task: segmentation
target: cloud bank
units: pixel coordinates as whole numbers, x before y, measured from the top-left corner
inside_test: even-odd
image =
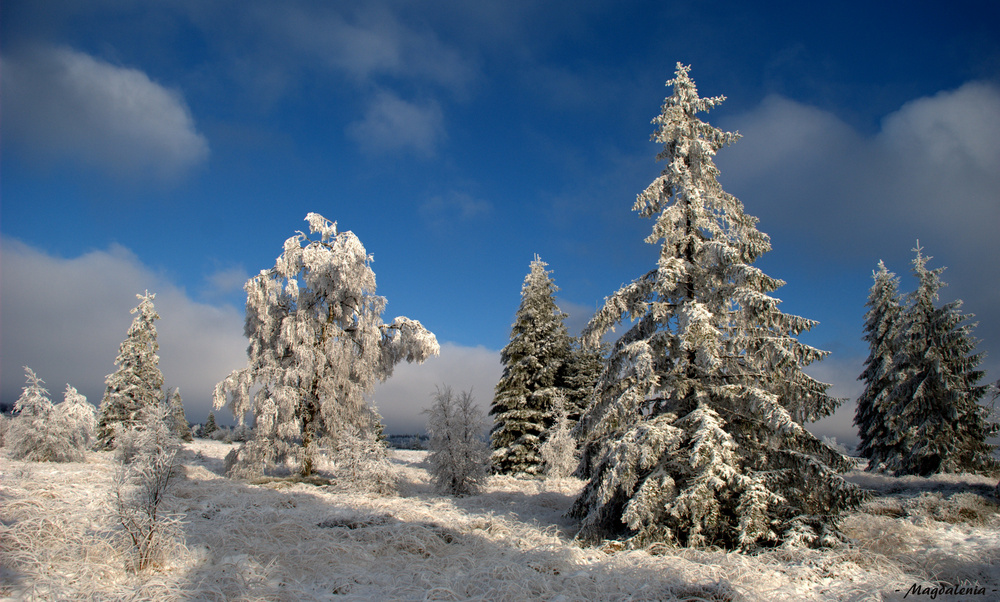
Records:
[[[778,96],[770,96],[752,111],[723,120],[720,127],[739,130],[743,138],[717,156],[724,187],[747,203],[749,212],[761,218],[760,229],[772,235],[776,253],[786,254],[793,248],[802,270],[820,270],[811,274],[817,297],[812,305],[821,309],[828,298],[856,304],[858,321],[850,330],[824,335],[835,341],[837,353],[807,370],[821,380],[833,383],[833,394],[849,398],[836,415],[813,426],[813,432],[856,440],[856,431],[851,424],[864,356],[848,357],[860,344],[864,298],[844,298],[843,273],[866,276],[881,258],[900,276],[903,292],[916,288],[910,273],[911,250],[919,239],[932,268],[945,266],[943,299],[964,298],[963,311],[976,314],[975,336],[982,340],[979,349],[988,353],[982,367],[988,371],[986,380],[1000,377],[1000,281],[1000,262],[982,259],[1000,256],[1000,105],[1000,87],[973,81],[955,90],[913,100],[883,119],[879,130],[871,134],[862,133],[833,114]],[[820,321],[823,329],[824,316],[809,314]]]
[[[423,364],[401,364],[397,366],[392,377],[384,383],[377,386],[372,399],[382,414],[389,433],[408,434],[423,432],[426,424],[426,417],[421,412],[432,405],[431,397],[437,387],[450,386],[455,392],[471,390],[476,403],[485,416],[488,411],[493,398],[494,389],[501,376],[502,368],[499,351],[480,346],[469,347],[446,342],[441,345],[440,355],[429,359]]]
[[[207,159],[210,150],[206,138],[197,131],[192,115],[180,93],[153,82],[143,71],[113,65],[72,49],[60,47],[33,47],[3,58],[4,126],[10,137],[37,158],[48,160],[67,158],[120,177],[152,176],[161,180],[179,177]]]
[[[160,366],[167,387],[179,386],[189,421],[202,423],[211,409],[211,397],[216,383],[246,363],[242,309],[198,303],[164,276],[142,263],[132,252],[118,245],[72,258],[55,257],[16,240],[0,240],[0,289],[4,290],[0,312],[0,400],[12,406],[24,385],[23,365],[31,367],[45,382],[53,400],[58,402],[67,383],[72,385],[98,406],[105,390],[104,378],[115,370],[114,360],[133,318],[129,311],[138,304],[135,294],[148,290],[157,294],[153,304],[161,318],[157,323]],[[430,405],[430,396],[438,385],[451,385],[456,391],[472,389],[484,413],[488,410],[494,387],[500,376],[499,351],[443,343],[440,355],[420,365],[398,365],[392,378],[377,387],[372,397],[384,416],[388,433],[422,433],[426,421],[421,411]],[[216,413],[224,421],[232,421],[226,409]]]
[[[743,139],[720,153],[718,161],[726,186],[750,201],[765,227],[797,228],[800,237],[814,242],[803,247],[825,255],[837,250],[835,258],[857,256],[852,241],[865,241],[858,249],[881,251],[903,246],[906,254],[918,237],[931,239],[961,259],[973,252],[1000,251],[1000,239],[994,235],[1000,220],[1000,116],[1000,87],[973,81],[956,90],[914,100],[885,118],[876,134],[865,136],[832,114],[779,96],[767,97],[756,110],[726,120],[725,127],[738,127]]]
[[[53,396],[61,392],[67,382],[75,387],[97,406],[105,390],[104,378],[115,370],[114,360],[133,318],[129,311],[138,304],[135,294],[148,291],[156,294],[154,304],[161,318],[157,323],[160,365],[167,387],[179,386],[190,421],[201,422],[207,416],[214,384],[246,362],[242,312],[230,307],[216,307],[195,302],[166,278],[141,263],[130,251],[118,245],[70,259],[55,257],[15,240],[3,239],[0,261],[3,302],[0,306],[0,395],[5,403],[13,403],[24,383],[22,366],[28,365],[44,380]]]

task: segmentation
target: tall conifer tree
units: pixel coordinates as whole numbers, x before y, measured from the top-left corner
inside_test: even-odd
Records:
[[[661,174],[638,198],[633,209],[655,222],[647,242],[661,247],[657,267],[608,297],[583,334],[592,346],[609,330],[628,317],[634,323],[615,343],[595,391],[595,402],[581,421],[581,429],[598,450],[592,476],[570,511],[582,520],[579,538],[587,542],[618,536],[638,545],[660,541],[692,546],[711,545],[746,548],[786,541],[819,544],[832,540],[827,518],[857,503],[863,495],[834,471],[847,466],[845,458],[805,430],[801,424],[829,415],[841,401],[826,394],[829,386],[804,374],[802,367],[827,355],[794,338],[816,322],[780,312],[773,292],[783,284],[751,265],[771,247],[767,236],[756,229],[757,219],[745,213],[739,200],[722,190],[713,158],[717,150],[735,141],[739,135],[718,130],[695,116],[720,104],[724,97],[700,98],[686,66],[678,64],[672,94],[665,101],[652,138],[664,146],[657,157],[667,164]]]
[[[540,474],[544,468],[540,448],[547,431],[554,423],[556,410],[564,396],[560,375],[570,354],[570,338],[564,323],[565,314],[556,306],[554,294],[558,289],[545,269],[547,265],[536,254],[522,288],[521,302],[512,326],[511,340],[501,353],[504,370],[496,389],[490,415],[494,416],[494,425],[491,431],[492,463],[495,471],[503,473]]]
[[[135,316],[114,362],[119,368],[106,378],[106,391],[101,404],[98,428],[98,440],[100,445],[106,448],[114,446],[116,428],[127,430],[133,429],[143,419],[141,414],[145,409],[157,406],[163,399],[163,377],[158,365],[158,352],[157,332],[154,322],[160,318],[153,305],[155,295],[147,292],[143,295],[136,295],[140,304],[130,312]]]
[[[859,377],[866,385],[858,400],[854,421],[859,430],[860,441],[858,450],[862,457],[869,458],[869,467],[877,467],[889,457],[901,453],[888,447],[888,430],[896,429],[891,412],[896,400],[898,377],[895,362],[896,358],[902,309],[898,287],[900,282],[895,274],[887,270],[886,266],[880,260],[877,271],[873,273],[874,282],[870,290],[867,306],[864,340],[869,343],[870,353],[863,372]]]
[[[989,421],[987,409],[977,403],[988,391],[988,385],[977,385],[985,373],[977,369],[982,360],[982,354],[974,353],[977,342],[972,333],[975,323],[968,322],[972,314],[962,315],[960,300],[936,307],[939,291],[944,285],[939,276],[944,268],[931,270],[926,267],[927,260],[918,244],[913,262],[913,273],[918,282],[917,290],[910,294],[903,314],[895,365],[899,380],[893,404],[886,413],[890,418],[885,447],[895,451],[885,459],[883,468],[898,475],[915,474],[924,476],[941,472],[990,471],[998,469],[992,454],[994,447],[985,440],[996,433],[1000,425]]]

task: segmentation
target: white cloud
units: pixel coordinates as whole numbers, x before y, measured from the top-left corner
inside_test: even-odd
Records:
[[[975,313],[979,324],[974,333],[982,342],[978,350],[990,352],[983,366],[994,380],[1000,373],[1000,265],[1000,235],[1000,93],[991,83],[971,82],[958,89],[911,101],[884,118],[880,131],[864,135],[829,112],[775,96],[748,113],[724,120],[722,127],[739,130],[744,137],[733,146],[720,152],[717,159],[725,188],[746,203],[749,212],[761,218],[760,228],[772,236],[777,253],[795,247],[798,261],[813,264],[817,274],[831,275],[818,285],[818,298],[844,298],[842,273],[869,274],[880,258],[902,277],[903,291],[914,288],[909,273],[910,250],[918,238],[932,260],[931,267],[947,266],[943,297],[965,299],[964,311]],[[822,362],[822,378],[835,384],[835,394],[857,398],[856,380],[864,358],[832,363],[834,358]],[[849,411],[843,410],[820,426],[846,432]],[[856,347],[861,325],[853,332],[831,335],[846,348]],[[858,291],[857,314],[861,317],[864,291]],[[824,316],[809,314],[822,323]]]
[[[69,158],[119,176],[135,177],[148,175],[163,179],[175,178],[206,160],[209,153],[208,141],[196,129],[192,115],[181,95],[154,82],[143,71],[112,65],[71,48],[32,48],[3,58],[4,123],[11,137],[37,157],[44,159]]]
[[[718,161],[727,189],[751,204],[759,216],[783,227],[792,223],[802,226],[801,232],[825,248],[843,247],[845,241],[875,237],[894,244],[902,240],[908,251],[918,234],[942,235],[950,245],[962,248],[996,245],[995,224],[1000,223],[1000,136],[1000,89],[985,83],[969,83],[959,89],[912,101],[884,119],[881,131],[871,136],[862,135],[831,113],[779,97],[770,97],[752,112],[728,119],[725,126],[736,126],[744,137],[731,148],[720,151]]]
[[[207,417],[215,384],[246,362],[242,311],[229,307],[220,307],[193,302],[185,292],[138,260],[134,254],[119,245],[70,259],[55,257],[15,240],[3,239],[0,272],[3,302],[0,306],[0,399],[12,405],[24,384],[22,365],[29,365],[45,382],[55,401],[59,401],[66,383],[72,384],[95,405],[102,400],[105,376],[115,370],[114,360],[133,318],[129,311],[138,304],[135,294],[147,290],[156,293],[154,304],[161,318],[157,323],[160,363],[166,387],[180,386],[189,421],[201,422]],[[450,385],[456,390],[472,390],[485,414],[501,372],[499,351],[443,343],[440,355],[420,364],[399,364],[392,378],[377,387],[373,397],[383,415],[389,432],[409,433],[422,432],[426,418],[421,415],[437,385]],[[227,409],[216,413],[223,420],[231,419]]]
[[[250,279],[250,275],[242,265],[238,265],[219,269],[207,275],[205,279],[207,290],[207,294],[214,297],[221,297],[236,292],[241,291],[246,283]]]
[[[442,42],[433,31],[405,24],[388,8],[369,3],[348,14],[330,8],[307,10],[282,5],[280,9],[260,12],[265,28],[277,34],[293,47],[304,53],[318,58],[331,68],[362,82],[382,76],[430,82],[460,92],[474,76],[474,69],[470,61],[456,49]]]
[[[493,205],[489,201],[475,197],[467,193],[457,191],[453,191],[445,195],[437,195],[429,199],[419,207],[419,213],[432,227],[441,228],[454,221],[464,221],[471,220],[489,215],[493,209]]]
[[[0,308],[2,385],[0,389],[4,402],[11,403],[19,394],[24,381],[22,366],[29,365],[46,383],[55,400],[59,400],[66,383],[72,384],[96,405],[102,400],[105,376],[117,369],[113,363],[133,317],[129,312],[138,302],[135,295],[146,290],[157,294],[154,303],[161,318],[157,323],[160,363],[167,387],[180,386],[190,420],[201,421],[207,416],[215,383],[246,362],[242,312],[230,307],[217,307],[193,302],[183,291],[139,261],[131,252],[119,246],[69,259],[52,256],[15,240],[2,240],[2,280],[3,302]]]
[[[433,155],[438,140],[444,136],[443,115],[439,105],[433,101],[420,105],[406,101],[389,92],[381,92],[372,101],[362,119],[349,125],[347,132],[360,146],[366,152],[374,154],[409,149],[423,156]]]
[[[468,347],[446,342],[442,344],[440,355],[429,359],[423,364],[399,364],[392,377],[375,389],[374,401],[385,420],[387,433],[409,434],[423,432],[426,424],[426,417],[420,413],[431,405],[431,397],[437,386],[451,386],[455,392],[470,390],[484,416],[488,411],[493,397],[494,389],[502,373],[499,351],[491,350],[481,346]]]

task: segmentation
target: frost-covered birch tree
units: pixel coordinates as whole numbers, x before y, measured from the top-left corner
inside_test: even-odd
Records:
[[[555,406],[563,396],[561,375],[570,353],[570,338],[564,324],[565,315],[556,305],[554,295],[557,289],[545,264],[536,254],[522,287],[521,302],[512,326],[511,339],[501,352],[501,361],[504,367],[502,376],[496,387],[493,401],[489,414],[495,418],[491,432],[492,462],[495,472],[514,474],[540,474],[544,463],[539,451],[546,432],[555,423]]]
[[[424,411],[428,414],[427,430],[430,437],[429,442],[431,473],[435,487],[438,491],[455,495],[468,495],[477,493],[489,473],[490,455],[489,447],[485,439],[485,417],[474,402],[471,391],[464,391],[456,397],[449,386],[436,390],[432,407]]]
[[[804,429],[802,424],[829,415],[841,401],[827,394],[828,386],[806,375],[801,368],[827,354],[798,341],[795,336],[815,326],[814,321],[781,312],[773,292],[784,284],[753,266],[754,261],[771,248],[769,238],[756,229],[757,219],[745,213],[740,201],[720,187],[714,155],[739,137],[702,122],[696,115],[720,104],[725,97],[700,98],[686,66],[678,64],[670,95],[655,120],[653,140],[663,145],[657,158],[667,164],[660,175],[639,195],[633,209],[654,222],[646,242],[660,247],[657,267],[609,296],[582,334],[592,347],[616,325],[630,319],[632,324],[616,341],[595,390],[595,402],[581,420],[580,429],[596,451],[592,476],[570,511],[581,520],[580,539],[627,538],[634,546],[659,541],[688,546],[716,545],[731,549],[796,542],[818,545],[831,540],[830,518],[861,500],[862,493],[835,472],[847,466],[845,458]]]
[[[973,315],[961,313],[962,300],[937,306],[939,291],[944,285],[939,276],[944,268],[928,269],[926,265],[930,257],[925,257],[918,243],[913,262],[913,272],[918,285],[903,309],[894,365],[897,381],[893,400],[884,413],[887,418],[883,438],[877,443],[889,451],[879,467],[897,475],[914,474],[925,476],[941,472],[992,471],[999,467],[991,452],[995,447],[986,440],[998,432],[1000,425],[989,421],[989,412],[979,402],[987,393],[989,386],[977,384],[985,374],[978,368],[983,355],[975,352],[977,341],[973,335],[974,323],[968,321]]]
[[[888,432],[898,428],[891,413],[894,404],[899,375],[895,363],[898,349],[900,321],[902,312],[898,279],[880,260],[877,271],[873,273],[874,281],[869,293],[863,338],[869,343],[870,352],[859,379],[865,383],[865,387],[857,402],[854,423],[858,428],[860,441],[858,450],[862,457],[869,458],[869,468],[877,467],[890,456],[898,455],[901,451],[888,448]]]
[[[132,429],[141,419],[140,415],[145,409],[158,405],[163,399],[163,377],[159,367],[157,332],[154,322],[160,318],[153,305],[155,295],[146,291],[144,295],[136,295],[140,304],[131,311],[135,317],[120,348],[115,363],[119,368],[106,378],[106,391],[101,403],[98,430],[98,440],[100,445],[106,448],[114,447],[115,431]]]
[[[379,419],[365,399],[377,382],[386,380],[401,360],[421,362],[440,351],[435,336],[416,321],[400,316],[387,325],[381,320],[387,299],[376,294],[375,275],[370,266],[372,258],[352,231],[338,232],[336,224],[313,212],[307,215],[310,235],[300,232],[285,241],[284,250],[272,269],[264,270],[245,284],[247,296],[245,333],[249,340],[247,367],[235,371],[216,386],[214,401],[216,410],[228,404],[241,425],[248,414],[256,420],[253,436],[239,451],[234,466],[238,474],[257,475],[283,457],[296,461],[299,472],[306,477],[314,471],[315,448],[321,439],[343,436],[373,438]]]

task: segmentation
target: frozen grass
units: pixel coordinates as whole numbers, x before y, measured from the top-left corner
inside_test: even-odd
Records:
[[[108,499],[116,463],[109,452],[89,453],[86,462],[55,465],[12,461],[0,449],[0,599],[53,600],[654,600],[899,600],[913,583],[977,581],[988,588],[988,600],[1000,586],[1000,525],[990,483],[978,477],[892,478],[853,472],[849,478],[881,493],[859,512],[847,516],[843,526],[854,543],[832,550],[771,550],[754,555],[656,546],[644,551],[624,550],[614,543],[586,549],[572,543],[575,524],[562,516],[584,483],[572,478],[541,480],[491,476],[480,495],[458,498],[435,495],[422,451],[392,451],[399,493],[382,496],[348,492],[314,484],[279,481],[255,485],[223,478],[223,459],[231,446],[216,441],[186,443],[178,476],[164,503],[166,511],[181,517],[183,536],[163,564],[134,576],[126,571],[127,556],[114,544],[115,525]]]

